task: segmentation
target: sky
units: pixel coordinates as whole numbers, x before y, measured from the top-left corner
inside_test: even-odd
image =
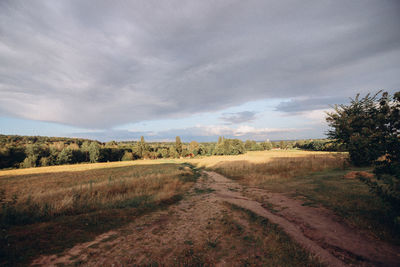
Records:
[[[400,90],[400,1],[376,0],[234,1],[174,1],[103,1],[99,0],[39,1],[0,0],[0,134],[6,134],[83,137],[102,141],[119,140],[137,140],[142,134],[146,140],[169,141],[180,135],[183,141],[216,141],[218,137],[260,140],[323,138],[328,128],[324,117],[334,104],[348,103],[351,96],[376,92],[382,89],[391,93]]]

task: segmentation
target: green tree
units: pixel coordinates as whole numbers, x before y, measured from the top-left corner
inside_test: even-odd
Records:
[[[262,143],[262,145],[263,149],[266,150],[271,150],[272,148],[272,143],[268,140]]]
[[[189,145],[189,149],[190,153],[193,153],[195,155],[199,154],[199,143],[195,141],[191,141]]]
[[[357,166],[364,166],[369,165],[382,154],[384,146],[379,137],[380,134],[377,130],[379,122],[378,121],[378,117],[377,94],[373,96],[367,95],[364,98],[360,99],[358,94],[355,99],[351,99],[350,105],[335,105],[333,112],[327,113],[327,119],[328,124],[331,128],[328,132],[328,137],[337,141],[336,142],[344,144],[349,153],[351,162]]]
[[[95,163],[93,162],[98,162],[100,157],[100,145],[96,142],[92,142],[89,146],[89,152],[90,162]]]
[[[50,164],[50,162],[49,157],[42,157],[40,160],[40,166],[49,166]]]
[[[160,152],[162,158],[168,158],[169,156],[169,149],[165,148],[161,148],[159,152]]]
[[[253,142],[255,141],[247,140],[246,140],[244,145],[246,150],[250,151],[253,145]]]
[[[84,141],[81,146],[81,149],[83,153],[85,158],[85,162],[86,162],[90,161],[89,150],[90,142],[88,141]]]
[[[143,136],[141,136],[141,139],[139,144],[138,145],[138,153],[140,158],[144,158],[145,155],[147,155],[148,149]]]
[[[26,168],[29,167],[35,167],[39,165],[39,161],[41,156],[43,156],[42,150],[39,144],[29,144],[27,146],[26,144],[25,151],[26,157],[24,161],[23,162],[22,166]]]
[[[114,148],[118,146],[117,142],[115,141],[111,141],[106,143],[106,147],[114,147]]]
[[[284,141],[280,141],[279,144],[279,148],[281,149],[285,149],[286,148],[285,143]]]
[[[223,137],[219,136],[217,144],[221,144],[223,141]]]
[[[368,95],[359,100],[359,95],[352,99],[349,105],[336,105],[334,112],[328,113],[327,122],[332,129],[328,133],[330,138],[334,139],[337,143],[342,144],[348,149],[351,162],[356,165],[368,165],[374,162],[377,180],[364,177],[360,177],[370,188],[385,200],[392,204],[399,213],[400,211],[400,92],[396,92],[393,97],[386,93],[379,92],[373,96]]]
[[[183,150],[181,140],[179,136],[176,136],[175,148],[178,155],[178,156],[182,156],[182,152]]]
[[[124,154],[121,159],[123,161],[130,161],[134,159],[133,153],[128,151],[125,151]]]
[[[57,159],[57,163],[60,164],[67,164],[72,163],[73,155],[72,149],[68,147],[65,147],[58,155]]]

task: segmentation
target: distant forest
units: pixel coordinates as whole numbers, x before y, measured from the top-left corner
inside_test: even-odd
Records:
[[[218,142],[211,142],[199,143],[195,141],[188,143],[181,142],[180,138],[176,136],[176,142],[145,142],[143,136],[140,141],[124,141],[120,142],[112,141],[104,143],[94,140],[74,138],[32,136],[4,135],[0,135],[0,169],[9,168],[23,168],[92,162],[125,161],[140,159],[175,158],[186,157],[193,157],[217,155],[236,155],[245,153],[247,151],[258,151],[274,149],[290,149],[297,148],[309,150],[324,151],[336,151],[340,150],[336,144],[331,141],[323,139],[317,140],[275,141],[258,142],[250,140],[244,142],[238,139],[226,139],[223,137],[219,137]]]

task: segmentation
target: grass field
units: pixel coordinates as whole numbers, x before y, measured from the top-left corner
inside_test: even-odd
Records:
[[[400,227],[394,223],[391,208],[370,192],[367,187],[357,179],[345,179],[345,174],[355,169],[348,165],[346,153],[273,150],[252,152],[237,156],[216,156],[190,159],[140,160],[135,161],[69,165],[0,171],[0,194],[1,208],[0,219],[2,231],[0,235],[0,265],[25,265],[33,258],[43,254],[58,253],[79,243],[90,241],[100,234],[119,227],[131,222],[144,213],[151,212],[179,201],[197,179],[198,170],[192,167],[211,169],[239,182],[243,185],[281,193],[304,200],[304,205],[316,206],[321,205],[330,209],[354,226],[365,230],[380,239],[400,244]],[[268,244],[264,244],[266,250],[269,250]],[[307,254],[299,254],[300,259]]]
[[[28,175],[35,174],[51,173],[70,172],[77,172],[90,170],[123,167],[141,165],[151,165],[168,163],[175,162],[174,160],[168,160],[146,160],[124,161],[111,162],[95,163],[89,163],[66,165],[62,165],[42,167],[27,168],[6,170],[0,170],[0,178],[6,176]]]
[[[213,168],[215,169],[218,165],[222,163],[226,164],[232,161],[235,165],[240,161],[251,163],[265,163],[273,161],[279,158],[302,158],[306,156],[320,156],[339,157],[346,158],[348,153],[328,152],[307,151],[297,150],[270,150],[268,151],[250,151],[244,154],[239,155],[225,156],[215,156],[198,158],[186,159],[184,161],[197,166],[198,167]]]
[[[172,163],[182,163],[186,162],[201,167],[211,167],[221,162],[244,160],[255,163],[267,162],[277,157],[302,157],[306,155],[317,155],[338,154],[338,153],[292,150],[273,150],[269,151],[251,151],[241,155],[225,156],[215,156],[186,159],[168,159],[146,160],[123,161],[98,163],[90,163],[41,167],[6,170],[0,170],[0,178],[8,176],[39,174],[49,173],[72,172],[78,172],[90,170],[123,167],[141,165],[150,165]]]
[[[3,230],[0,241],[0,265],[12,265],[24,262],[42,251],[55,252],[62,250],[78,242],[84,242],[105,231],[112,229],[130,221],[139,214],[156,209],[169,204],[176,203],[196,179],[196,175],[192,169],[187,166],[179,164],[162,164],[146,165],[91,170],[76,172],[60,172],[11,176],[4,176],[0,179],[1,197],[1,226]]]
[[[321,205],[331,210],[355,227],[365,230],[377,238],[396,244],[400,244],[400,225],[396,223],[395,214],[392,207],[370,192],[368,187],[355,177],[351,178],[345,178],[346,174],[353,171],[372,171],[372,168],[353,168],[347,162],[347,154],[339,153],[279,152],[273,154],[264,163],[257,158],[251,160],[223,161],[209,166],[208,168],[237,181],[244,185],[258,187],[272,192],[283,193],[293,197],[300,198],[305,201],[304,205],[316,206]]]

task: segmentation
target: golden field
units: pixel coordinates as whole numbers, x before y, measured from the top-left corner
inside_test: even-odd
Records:
[[[240,179],[240,181],[250,185],[260,185],[266,182],[273,180],[281,181],[285,179],[303,176],[312,173],[328,170],[339,169],[345,169],[348,165],[348,159],[347,154],[341,153],[311,153],[288,152],[284,153],[272,153],[269,158],[255,157],[253,158],[247,157],[251,160],[222,161],[212,164],[205,163],[207,167],[220,173],[228,177],[236,179]]]
[[[185,191],[191,185],[180,178],[193,175],[191,169],[174,164],[158,164],[156,165],[141,165],[115,168],[99,169],[77,172],[59,172],[11,176],[4,176],[0,179],[1,197],[3,202],[11,203],[18,213],[31,213],[35,208],[35,216],[53,217],[65,214],[75,214],[107,208],[113,208],[123,206],[132,206],[128,202],[142,198],[151,198],[151,202],[158,202],[172,197]]]
[[[296,150],[271,150],[267,151],[250,151],[244,154],[239,155],[223,156],[214,156],[198,158],[186,159],[182,161],[198,166],[196,167],[214,168],[223,162],[225,163],[230,162],[243,162],[245,161],[249,163],[265,163],[270,162],[279,158],[302,158],[310,156],[333,157],[338,156],[343,157],[347,157],[347,153],[331,152],[310,151]]]
[[[170,163],[182,163],[186,162],[201,167],[213,167],[221,162],[238,161],[247,161],[253,163],[264,163],[278,157],[302,157],[310,155],[331,155],[342,154],[347,155],[347,153],[327,152],[306,151],[298,150],[271,150],[269,151],[251,151],[241,155],[221,156],[208,156],[197,158],[173,159],[141,160],[110,162],[76,164],[70,165],[64,165],[41,167],[19,169],[5,170],[0,170],[0,178],[6,176],[12,176],[36,174],[68,172],[77,172],[91,170],[142,165],[150,165]]]

